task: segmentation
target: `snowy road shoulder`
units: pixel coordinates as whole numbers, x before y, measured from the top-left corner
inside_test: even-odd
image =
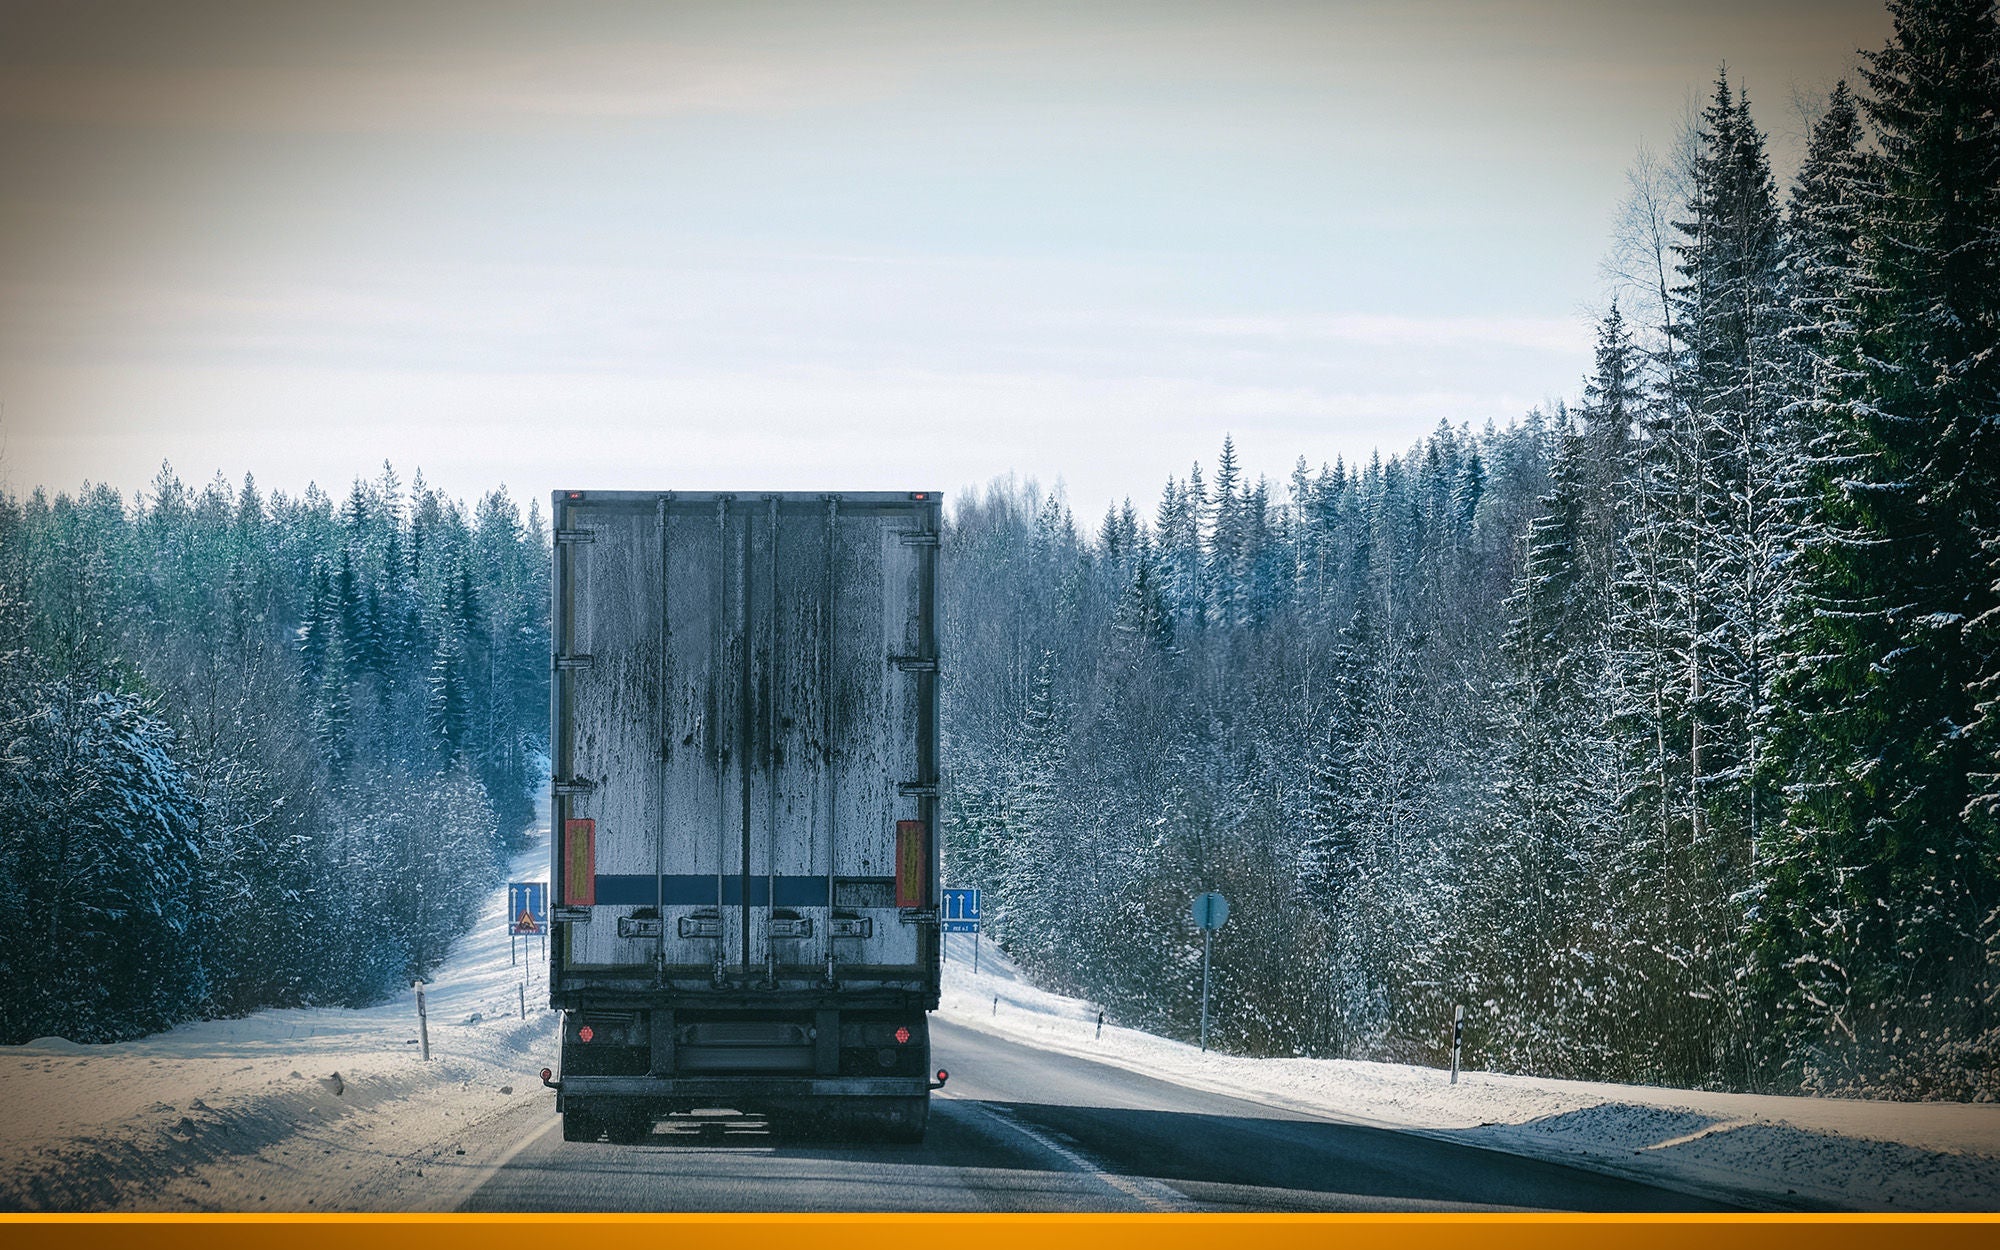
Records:
[[[474,1174],[533,1124],[547,1125],[553,1102],[532,1073],[554,1056],[555,1016],[548,1011],[541,948],[524,942],[513,963],[504,924],[505,892],[497,889],[472,932],[459,942],[427,990],[432,1061],[419,1059],[418,1024],[411,994],[366,1010],[272,1010],[243,1019],[200,1022],[127,1043],[85,1046],[51,1038],[0,1052],[0,1208],[19,1210],[449,1210]],[[513,863],[513,880],[546,879],[547,850],[530,848]]]
[[[959,1024],[1039,1047],[1103,1062],[1194,1087],[1360,1124],[1413,1131],[1775,1209],[1810,1207],[1898,1211],[2000,1211],[2000,1104],[1887,1102],[1719,1093],[1466,1072],[1454,1086],[1440,1069],[1323,1059],[1240,1059],[1109,1024],[1097,1036],[1097,1006],[1037,989],[987,945],[978,975],[966,963],[967,943],[958,939],[946,968],[941,1014]]]
[[[554,1102],[532,1074],[555,1055],[555,1016],[548,1011],[539,949],[510,964],[502,890],[438,974],[429,992],[432,1062],[419,1061],[411,997],[363,1010],[268,1011],[243,1020],[203,1022],[122,1045],[81,1046],[55,1039],[0,1051],[0,1208],[36,1210],[451,1210],[519,1144],[550,1130]],[[1357,1062],[1228,1057],[1109,1024],[1097,1038],[1095,1006],[1036,989],[989,951],[977,977],[959,959],[947,964],[942,1015],[975,1029],[1199,1088],[1355,1123],[1402,1129],[1762,1205],[1905,1210],[2000,1210],[2000,1105],[1894,1103],[1741,1095],[1468,1073],[1455,1086],[1437,1069]],[[545,876],[546,851],[529,851],[514,864],[516,881]],[[520,1018],[524,968],[528,1013]]]

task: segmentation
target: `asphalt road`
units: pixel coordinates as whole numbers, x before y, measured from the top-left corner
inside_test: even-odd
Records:
[[[952,1072],[947,1089],[934,1094],[928,1133],[918,1146],[776,1138],[760,1120],[720,1113],[670,1119],[642,1144],[565,1143],[553,1117],[490,1172],[462,1208],[473,1211],[1343,1211],[1541,1209],[1596,1211],[1729,1210],[1706,1199],[1586,1171],[1401,1132],[1351,1125],[1197,1090],[1088,1061],[1024,1047],[933,1018],[935,1061]]]

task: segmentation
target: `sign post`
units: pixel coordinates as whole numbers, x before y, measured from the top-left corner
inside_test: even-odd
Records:
[[[425,983],[419,979],[413,983],[420,1030],[420,1060],[427,1062],[429,1058],[427,1015],[425,993]]]
[[[1463,1005],[1459,1004],[1454,1006],[1454,1019],[1452,1035],[1451,1068],[1450,1083],[1455,1085],[1459,1079],[1463,1018]]]
[[[519,936],[530,935],[545,938],[548,922],[548,886],[546,882],[511,882],[508,887],[507,921],[510,938],[510,963],[519,964],[516,940]],[[529,972],[524,964],[518,993],[520,1018],[525,1019],[525,998]]]
[[[510,965],[518,962],[516,938],[525,935],[543,935],[548,925],[548,888],[546,882],[513,882],[508,885],[507,921],[510,938]]]
[[[1222,894],[1213,891],[1203,893],[1193,901],[1192,920],[1203,933],[1202,997],[1200,1034],[1201,1050],[1206,1051],[1209,1022],[1210,969],[1212,936],[1226,921],[1229,910],[1227,902]]]
[[[974,972],[978,971],[980,939],[980,889],[975,888],[948,888],[942,891],[942,905],[941,928],[944,933],[971,932],[975,937]]]

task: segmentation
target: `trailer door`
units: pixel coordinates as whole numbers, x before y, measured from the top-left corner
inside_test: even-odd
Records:
[[[896,904],[898,826],[923,829],[926,892],[934,891],[935,736],[934,507],[839,496],[613,496],[558,504],[558,836],[577,817],[594,822],[595,868],[559,853],[558,873],[593,872],[591,922],[567,926],[566,966],[689,982],[741,977],[796,984],[843,976],[842,969],[909,969],[922,964],[924,933]]]

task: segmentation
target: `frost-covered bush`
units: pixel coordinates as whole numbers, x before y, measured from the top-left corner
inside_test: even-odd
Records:
[[[10,933],[0,948],[0,1041],[19,1042],[45,1034],[81,1041],[110,1041],[166,1027],[198,1010],[204,999],[202,960],[192,929],[201,875],[195,835],[197,812],[185,770],[171,757],[172,734],[133,698],[105,691],[79,675],[46,680],[20,651],[0,658],[0,898]]]

